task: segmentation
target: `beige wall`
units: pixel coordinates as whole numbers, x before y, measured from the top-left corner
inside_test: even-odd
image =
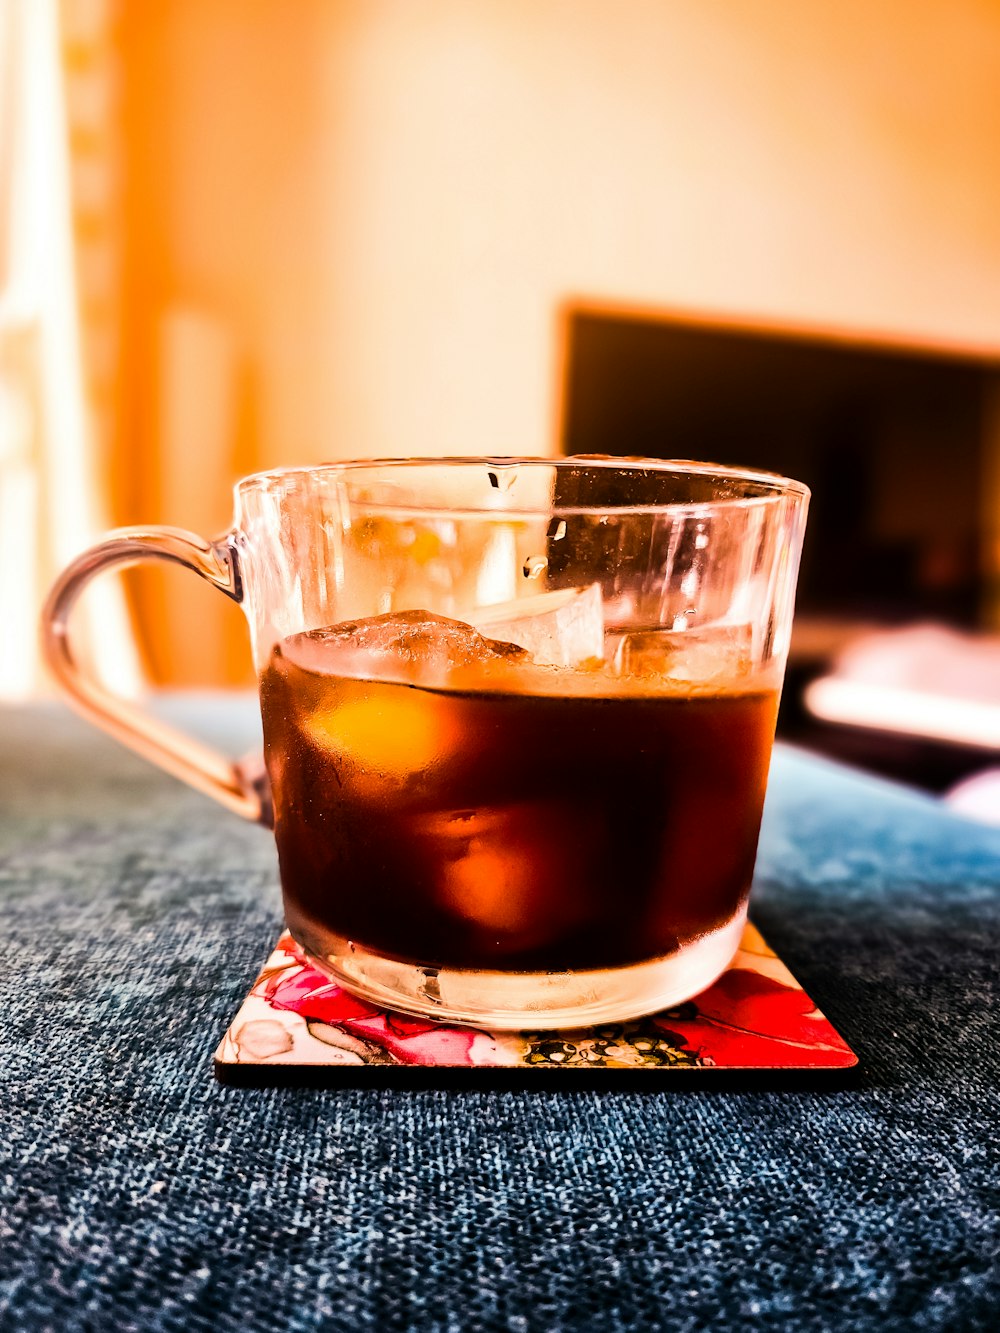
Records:
[[[155,515],[206,527],[225,520],[228,475],[263,465],[372,454],[546,451],[555,447],[558,306],[571,296],[839,326],[1000,347],[1000,5],[991,0],[367,0],[168,0],[123,9],[132,160],[129,427],[121,446],[122,476],[144,470],[119,507],[148,516],[166,494],[185,512]],[[166,384],[174,396],[215,404],[212,430],[180,433],[169,424],[186,415],[164,405]],[[207,361],[175,335],[179,327],[216,349]]]
[[[1000,6],[992,0],[808,3],[799,0],[483,0],[169,0],[142,22],[156,28],[147,130],[157,140],[148,200],[162,250],[162,299],[207,307],[232,325],[253,372],[259,457],[265,461],[401,451],[546,449],[552,442],[555,309],[569,293],[1000,343]]]

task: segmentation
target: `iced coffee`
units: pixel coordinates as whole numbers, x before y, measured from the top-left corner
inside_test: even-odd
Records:
[[[478,626],[415,609],[294,634],[275,645],[260,687],[285,906],[292,933],[319,958],[351,950],[437,968],[541,974],[625,967],[673,955],[689,944],[742,918],[752,874],[776,715],[777,689],[745,668],[738,625],[709,635],[595,629],[577,596],[550,612],[484,614]],[[580,648],[568,652],[562,639],[552,648],[554,618],[562,614]]]

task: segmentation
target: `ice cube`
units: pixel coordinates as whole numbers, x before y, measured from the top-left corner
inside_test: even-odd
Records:
[[[658,677],[691,684],[723,683],[746,678],[753,666],[753,626],[746,624],[694,627],[681,631],[660,629],[628,631],[622,634],[615,650],[614,669],[617,675],[625,677]]]
[[[471,616],[476,629],[494,638],[515,644],[526,650],[537,664],[565,667],[576,667],[589,661],[602,659],[604,648],[604,628],[601,586],[595,583],[586,587],[553,590],[478,609]]]
[[[521,934],[529,927],[538,908],[538,894],[546,887],[533,859],[511,840],[524,831],[516,828],[517,821],[505,810],[491,809],[487,811],[457,812],[449,816],[426,819],[425,837],[429,833],[436,844],[450,853],[441,857],[438,890],[440,901],[454,912],[492,932]]]
[[[565,802],[528,801],[473,809],[431,812],[414,816],[407,825],[408,834],[436,868],[436,904],[485,934],[491,950],[498,952],[547,945],[578,926],[594,909],[586,891],[588,859],[593,850],[578,826],[577,810]]]
[[[301,669],[323,675],[427,685],[445,685],[450,674],[474,667],[528,659],[523,649],[512,643],[485,637],[469,624],[421,610],[396,612],[348,622],[298,635],[282,644],[282,654]]]
[[[521,647],[486,639],[468,624],[415,610],[350,622],[294,636],[282,643],[274,676],[288,701],[283,711],[294,713],[298,733],[328,758],[332,778],[340,787],[366,793],[379,790],[382,783],[406,784],[452,760],[467,739],[458,730],[454,713],[442,696],[399,686],[478,688],[493,686],[497,667],[509,671],[509,664],[531,661]]]
[[[385,782],[404,783],[447,762],[459,750],[462,739],[445,705],[434,695],[419,696],[410,690],[385,691],[379,698],[365,697],[363,687],[350,681],[357,695],[345,698],[343,689],[329,707],[315,709],[303,717],[299,727],[310,743],[338,764],[338,782],[359,791],[379,791]]]

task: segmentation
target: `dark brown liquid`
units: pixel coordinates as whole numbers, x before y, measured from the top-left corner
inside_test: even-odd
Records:
[[[294,935],[319,953],[330,932],[384,955],[438,967],[561,970],[623,965],[659,957],[731,919],[745,897],[752,875],[776,713],[775,691],[674,696],[565,697],[472,690],[448,690],[339,676],[294,664],[307,634],[280,644],[262,678],[262,708],[286,912]]]

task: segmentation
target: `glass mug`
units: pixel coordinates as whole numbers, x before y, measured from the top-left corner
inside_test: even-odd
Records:
[[[808,491],[802,484],[770,474],[684,461],[570,456],[563,459],[435,459],[368,461],[261,473],[236,484],[234,527],[211,543],[173,528],[121,529],[79,557],[55,584],[43,616],[47,663],[77,709],[131,747],[250,820],[274,825],[288,928],[302,949],[341,986],[381,1006],[435,1019],[501,1029],[569,1027],[631,1018],[679,1003],[702,990],[726,968],[738,946],[744,925],[790,627]],[[241,604],[247,614],[260,687],[267,778],[175,733],[102,690],[75,662],[67,617],[80,589],[100,570],[145,559],[173,560],[192,569]]]

